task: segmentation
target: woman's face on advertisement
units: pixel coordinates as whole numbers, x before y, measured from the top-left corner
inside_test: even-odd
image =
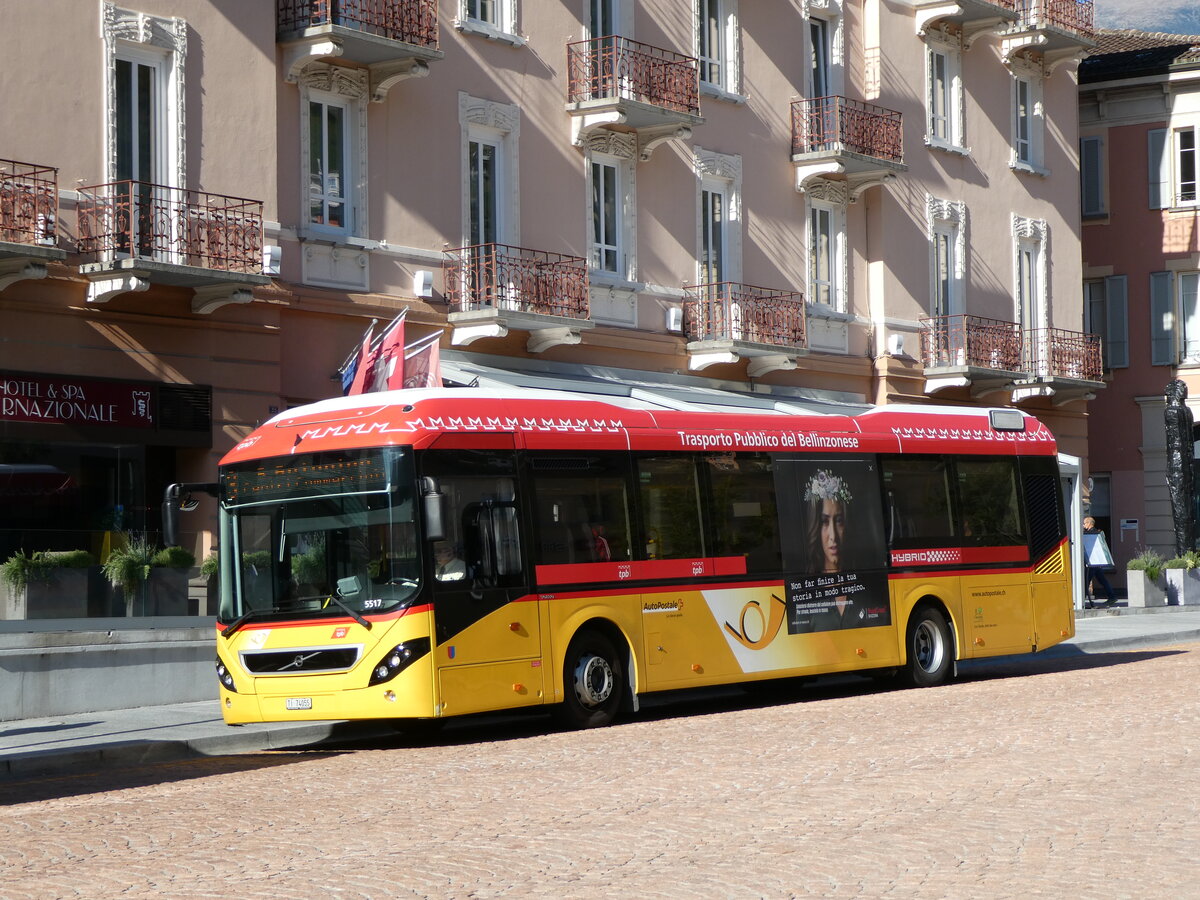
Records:
[[[820,537],[822,550],[824,557],[826,571],[840,571],[840,552],[843,541],[845,526],[845,509],[843,504],[836,500],[822,500],[820,527]]]

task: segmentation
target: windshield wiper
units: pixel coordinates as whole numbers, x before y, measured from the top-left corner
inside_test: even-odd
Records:
[[[329,595],[329,599],[335,603],[369,631],[372,627],[372,623],[338,597],[336,591]]]

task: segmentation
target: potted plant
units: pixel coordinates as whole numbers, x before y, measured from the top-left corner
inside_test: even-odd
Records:
[[[1165,564],[1166,588],[1169,605],[1200,605],[1200,551],[1186,551],[1182,556],[1168,560]]]
[[[1133,607],[1158,607],[1167,605],[1166,591],[1163,579],[1165,560],[1156,551],[1147,549],[1142,551],[1127,563],[1128,606]]]
[[[142,538],[130,538],[123,546],[113,550],[104,564],[104,574],[113,586],[120,589],[123,597],[125,615],[187,615],[188,609],[187,572],[195,563],[194,555],[179,546],[156,551],[151,543]]]
[[[5,589],[0,608],[0,618],[9,619],[84,617],[88,616],[88,569],[96,563],[94,557],[85,550],[57,551],[36,551],[30,556],[20,549],[0,565],[0,581]]]

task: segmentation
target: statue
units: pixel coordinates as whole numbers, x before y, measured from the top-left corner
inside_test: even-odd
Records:
[[[1165,412],[1166,444],[1167,455],[1166,474],[1172,508],[1177,556],[1182,556],[1184,552],[1195,549],[1195,527],[1193,519],[1193,446],[1194,438],[1192,413],[1185,403],[1188,392],[1186,384],[1182,380],[1176,379],[1167,385],[1165,392],[1166,403]]]

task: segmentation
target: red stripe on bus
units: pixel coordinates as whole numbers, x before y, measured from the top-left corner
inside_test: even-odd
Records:
[[[248,632],[253,630],[334,625],[356,622],[352,617],[345,617],[312,619],[300,621],[289,620],[279,621],[257,622],[243,626],[238,630]],[[395,613],[365,616],[370,622],[383,622],[422,612],[431,612],[434,604],[428,603],[405,609]],[[223,633],[228,626],[217,623],[217,634]]]
[[[625,581],[676,578],[686,578],[742,575],[746,573],[746,562],[743,556],[703,558],[539,565],[535,567],[536,582],[540,585],[571,584],[597,581],[621,583]]]
[[[983,547],[955,547],[891,550],[891,566],[927,566],[960,565],[1007,562],[1029,562],[1028,548],[1022,545],[1015,546]]]

